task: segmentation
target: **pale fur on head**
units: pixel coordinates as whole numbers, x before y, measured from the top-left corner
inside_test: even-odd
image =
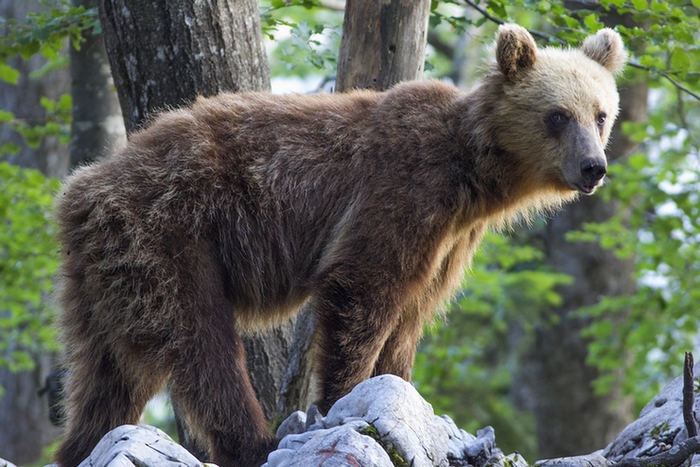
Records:
[[[503,93],[505,98],[499,100],[490,115],[519,115],[522,124],[515,126],[506,122],[490,121],[485,123],[485,128],[499,128],[499,133],[510,136],[504,139],[504,147],[511,152],[524,154],[530,152],[546,153],[552,149],[545,147],[545,142],[531,125],[539,121],[548,109],[562,105],[582,119],[591,118],[590,108],[595,107],[605,111],[610,123],[602,134],[603,144],[607,143],[612,125],[617,116],[619,102],[614,77],[623,70],[628,57],[619,34],[608,27],[587,38],[580,48],[538,47],[531,34],[524,28],[516,24],[504,24],[499,27],[493,49],[495,60],[491,68],[491,75],[502,75],[504,80]],[[493,226],[497,228],[510,228],[515,220],[529,222],[534,214],[546,214],[558,210],[562,205],[576,198],[579,194],[571,192],[566,195],[561,193],[545,195],[540,199],[527,199],[527,206],[520,206],[513,218],[513,211],[503,214],[500,219],[493,219]],[[543,158],[542,172],[549,169],[544,162],[548,158]]]

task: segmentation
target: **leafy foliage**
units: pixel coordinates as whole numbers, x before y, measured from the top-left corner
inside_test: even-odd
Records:
[[[561,298],[554,290],[555,286],[571,284],[569,276],[550,270],[542,264],[543,254],[540,249],[524,242],[525,238],[509,237],[493,233],[487,235],[474,259],[474,264],[457,299],[449,308],[448,323],[438,322],[424,340],[417,355],[413,375],[414,382],[423,396],[433,404],[437,413],[448,413],[459,425],[472,433],[486,425],[493,425],[498,435],[499,445],[508,452],[517,450],[527,458],[535,458],[534,420],[530,414],[516,408],[512,402],[512,389],[518,365],[517,354],[529,341],[523,337],[529,334],[535,324],[552,318],[546,312],[549,306],[560,304]]]
[[[681,373],[683,351],[693,347],[697,342],[700,318],[697,307],[700,300],[700,171],[699,167],[700,141],[696,135],[700,122],[700,102],[683,103],[682,117],[677,113],[679,101],[672,98],[674,91],[667,85],[660,97],[649,120],[643,124],[626,124],[625,131],[642,144],[642,150],[631,156],[624,164],[611,167],[612,182],[604,195],[620,202],[620,212],[606,224],[587,225],[584,232],[571,234],[571,241],[596,241],[623,257],[636,258],[639,289],[635,295],[627,297],[605,297],[595,306],[580,312],[594,319],[585,334],[594,340],[589,349],[589,360],[606,371],[625,367],[627,374],[625,382],[627,392],[637,395],[639,406],[658,390],[660,382]],[[599,391],[607,391],[612,375],[597,382]],[[606,316],[617,323],[614,330],[607,327],[601,316]]]
[[[39,78],[56,69],[67,65],[68,57],[62,50],[65,45],[66,39],[70,39],[72,46],[79,50],[82,31],[89,30],[98,35],[101,29],[96,8],[73,7],[69,3],[61,2],[56,6],[45,11],[30,14],[23,20],[0,18],[0,25],[7,33],[0,38],[0,80],[16,85],[20,77],[20,72],[10,64],[11,60],[19,56],[26,61],[38,53],[46,59],[44,66],[28,75],[29,79]],[[46,136],[58,136],[62,144],[68,144],[72,99],[69,94],[64,94],[56,101],[43,97],[40,103],[46,111],[44,122],[30,122],[16,117],[13,113],[6,110],[0,110],[0,125],[5,125],[20,134],[30,148],[37,148]],[[20,149],[16,144],[0,141],[0,157],[17,153]]]
[[[320,4],[319,0],[295,0],[286,2],[281,0],[270,0],[262,2],[261,22],[265,36],[269,41],[271,53],[269,54],[271,73],[274,76],[288,77],[292,76],[304,78],[315,76],[327,79],[335,75],[339,45],[342,29],[343,12],[319,8]]]
[[[36,149],[47,136],[58,136],[61,144],[67,145],[70,137],[69,130],[71,115],[72,97],[68,94],[64,94],[59,99],[54,101],[44,96],[41,100],[41,104],[45,111],[45,120],[40,124],[32,124],[24,120],[16,118],[12,112],[0,110],[0,124],[5,124],[21,135],[27,145],[31,148]],[[0,158],[5,155],[17,153],[21,148],[13,143],[0,141]]]
[[[601,16],[613,12],[618,15],[630,18],[635,25],[631,27],[620,24],[616,26],[629,48],[635,51],[632,66],[643,69],[649,73],[646,79],[652,82],[667,80],[693,97],[700,100],[700,96],[696,91],[700,77],[700,51],[697,34],[700,23],[700,12],[697,0],[691,3],[684,0],[661,1],[657,0],[602,0],[598,3],[589,3],[595,10],[584,9],[570,10],[563,1],[535,0],[517,0],[513,1],[499,0],[476,1],[470,0],[433,0],[431,26],[435,27],[441,23],[448,23],[456,33],[481,26],[488,22],[499,23],[516,21],[526,26],[544,25],[552,32],[530,31],[537,37],[556,44],[578,44],[586,36],[604,27]],[[445,14],[439,7],[444,4],[466,5],[477,12],[478,16],[471,14]]]
[[[0,366],[15,371],[30,369],[34,366],[33,356],[48,351],[56,350],[55,330],[51,323],[54,316],[47,301],[58,262],[53,236],[56,231],[51,217],[53,193],[58,187],[58,181],[46,178],[39,171],[17,167],[0,161],[0,275],[3,279],[0,289]],[[89,29],[96,33],[100,32],[97,10],[73,7],[68,3],[60,3],[56,7],[37,13],[31,13],[23,20],[0,18],[5,34],[0,40],[0,79],[11,85],[17,84],[21,73],[10,64],[17,57],[26,60],[38,54],[45,58],[45,64],[26,78],[35,80],[68,63],[64,48],[67,37],[78,49],[82,31]],[[72,99],[68,93],[55,100],[43,97],[40,102],[45,111],[43,122],[30,122],[16,117],[12,112],[0,109],[0,123],[19,133],[29,148],[38,148],[46,136],[57,136],[62,144],[68,144]],[[0,141],[0,158],[17,153],[21,148],[13,142]]]
[[[61,51],[65,44],[65,38],[70,38],[73,45],[76,49],[80,48],[81,35],[84,30],[92,30],[94,34],[99,34],[101,29],[96,8],[86,10],[83,6],[73,7],[67,2],[43,12],[30,13],[25,20],[5,19],[0,17],[0,26],[6,33],[0,40],[0,80],[16,85],[20,75],[18,71],[6,62],[19,54],[25,60],[39,53],[48,59],[48,63],[33,75],[39,76],[57,67],[64,66],[67,62],[67,58]]]
[[[55,349],[54,329],[51,325],[52,315],[46,301],[58,263],[56,248],[53,239],[55,229],[51,216],[53,193],[58,187],[58,182],[43,176],[39,171],[21,168],[0,161],[0,276],[3,280],[0,290],[0,367],[8,367],[14,371],[31,368],[33,364],[32,353]]]

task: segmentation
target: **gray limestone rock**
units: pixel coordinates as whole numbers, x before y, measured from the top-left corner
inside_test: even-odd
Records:
[[[290,435],[284,438],[279,448],[268,456],[268,462],[262,467],[305,467],[319,465],[326,467],[394,467],[386,451],[372,438],[359,433],[356,426],[349,425],[328,429],[321,429],[308,432],[302,435]],[[291,436],[295,440],[288,440]]]
[[[283,422],[277,433],[282,439],[277,450],[270,454],[264,467],[292,467],[314,465],[324,460],[323,465],[364,466],[383,466],[386,459],[390,465],[410,465],[414,467],[453,467],[469,465],[473,467],[527,467],[527,463],[517,454],[506,456],[495,446],[495,435],[491,426],[481,430],[474,436],[458,428],[448,416],[435,416],[432,407],[422,398],[411,384],[395,376],[382,375],[361,383],[332,407],[326,417],[321,417],[313,405],[307,414],[296,412]]]
[[[431,405],[424,400],[413,386],[402,379],[392,375],[382,375],[366,381],[358,385],[346,396],[333,405],[323,422],[326,427],[340,426],[356,420],[363,420],[372,427],[373,435],[386,449],[393,450],[410,465],[417,467],[447,466],[447,443],[450,431],[446,422],[442,419],[435,416]]]
[[[123,425],[107,433],[97,445],[88,458],[81,463],[78,467],[200,467],[204,465],[185,449],[176,443],[165,433],[154,427],[143,425]]]

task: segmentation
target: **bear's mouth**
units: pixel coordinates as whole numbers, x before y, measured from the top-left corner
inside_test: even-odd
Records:
[[[596,185],[588,185],[576,184],[576,187],[580,193],[587,195],[590,195],[594,193],[597,187],[597,183]]]

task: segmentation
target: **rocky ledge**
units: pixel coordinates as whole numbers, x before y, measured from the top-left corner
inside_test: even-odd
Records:
[[[383,375],[361,383],[349,394],[338,401],[324,418],[313,405],[307,412],[295,412],[282,423],[277,434],[281,439],[278,449],[270,454],[263,467],[306,467],[311,465],[365,467],[528,467],[528,462],[516,453],[506,455],[497,448],[493,428],[487,427],[472,435],[457,427],[449,417],[435,415],[430,404],[423,400],[412,385],[395,376]],[[683,416],[683,377],[668,384],[642,411],[639,418],[622,431],[607,447],[589,455],[539,461],[535,463],[538,467],[637,467],[647,467],[653,457],[689,449],[696,452],[697,437],[689,439]],[[200,466],[204,465],[161,431],[153,427],[125,425],[117,428],[106,435],[80,467],[139,467]],[[684,455],[686,467],[700,467],[700,455]],[[694,403],[692,413],[697,422],[700,411],[700,397]],[[11,463],[0,459],[0,467],[14,467]],[[695,374],[700,373],[700,362],[695,368]]]

